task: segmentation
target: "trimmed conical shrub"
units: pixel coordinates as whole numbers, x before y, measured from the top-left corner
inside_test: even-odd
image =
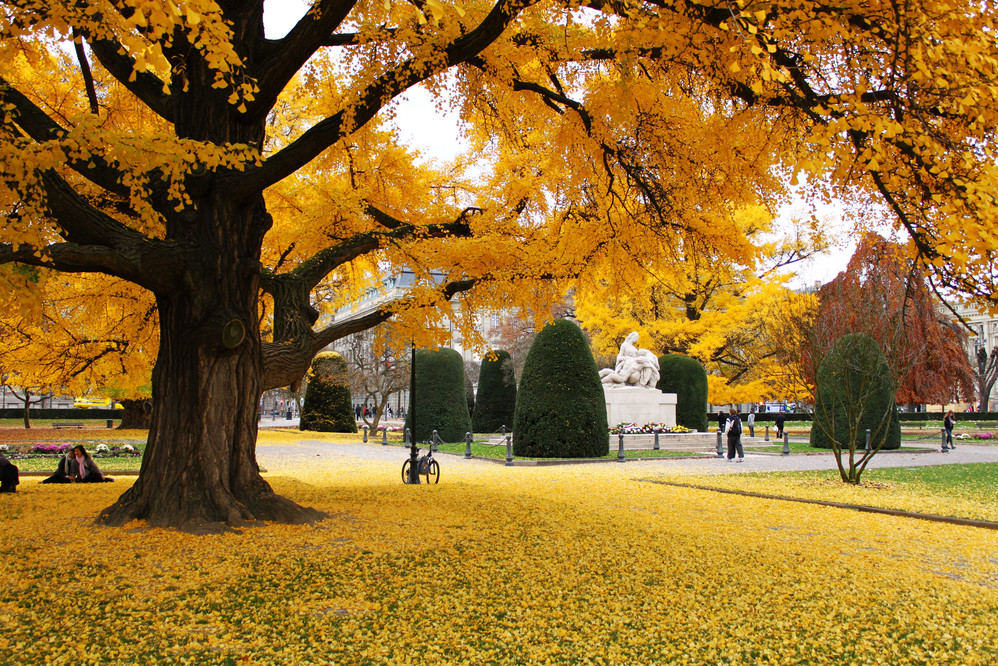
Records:
[[[573,458],[602,457],[609,453],[609,441],[604,393],[593,356],[581,329],[572,321],[561,319],[548,324],[537,335],[527,356],[517,395],[513,426],[513,449],[516,456]]]
[[[472,421],[474,432],[481,433],[498,432],[504,425],[508,430],[512,427],[515,411],[517,390],[515,372],[510,354],[502,349],[487,353],[482,363],[475,407]]]
[[[817,394],[810,440],[811,446],[821,448],[833,448],[833,438],[841,449],[848,450],[851,444],[857,449],[865,448],[865,430],[871,429],[871,448],[896,449],[900,447],[900,430],[895,401],[895,383],[888,363],[876,341],[866,334],[848,334],[838,339],[822,362],[817,373]]]
[[[656,387],[665,393],[675,393],[677,397],[676,418],[678,424],[697,431],[706,432],[708,428],[708,385],[706,372],[702,364],[697,360],[681,354],[667,354],[659,357],[660,379]]]
[[[463,357],[455,350],[443,348],[417,351],[415,372],[416,388],[410,392],[410,399],[406,417],[406,428],[412,428],[414,438],[418,441],[429,441],[435,428],[444,442],[464,442],[465,434],[471,431],[471,422],[465,389]],[[415,412],[415,428],[411,423]]]
[[[313,361],[308,376],[308,382],[300,422],[300,430],[327,432],[343,432],[356,433],[357,429],[353,407],[351,403],[351,391],[348,384],[346,363],[342,356],[334,352],[325,352],[317,355]]]

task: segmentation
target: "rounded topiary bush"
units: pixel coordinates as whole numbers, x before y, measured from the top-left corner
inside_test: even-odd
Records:
[[[547,325],[538,333],[527,356],[517,394],[513,425],[513,449],[516,456],[577,458],[606,456],[610,450],[604,394],[594,359],[583,333],[576,323],[562,319]]]
[[[677,424],[697,431],[708,432],[708,385],[706,372],[702,364],[697,360],[681,354],[667,354],[659,357],[660,379],[656,387],[666,393],[675,393],[677,397],[676,418]]]
[[[865,430],[871,429],[871,448],[896,449],[900,447],[900,428],[895,401],[895,383],[885,356],[876,341],[864,334],[848,334],[838,339],[822,362],[817,373],[817,393],[810,439],[811,446],[819,448],[833,448],[833,439],[841,449],[848,450],[851,442],[857,450],[865,448]]]
[[[504,426],[508,429],[512,427],[516,403],[517,390],[515,372],[510,354],[502,349],[486,353],[481,366],[477,396],[472,421],[474,432],[483,433],[497,432]]]
[[[317,355],[313,361],[308,374],[308,382],[300,422],[300,430],[327,432],[343,432],[356,433],[357,429],[348,380],[346,361],[336,352],[325,352]]]
[[[471,431],[471,420],[465,390],[463,357],[456,351],[451,349],[417,350],[415,361],[415,390],[411,391],[405,426],[412,429],[413,437],[418,441],[428,441],[432,436],[432,431],[437,430],[440,438],[446,442],[464,441],[465,434]],[[411,422],[415,412],[415,427]]]

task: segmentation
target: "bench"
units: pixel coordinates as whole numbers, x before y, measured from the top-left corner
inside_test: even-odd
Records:
[[[81,429],[85,425],[81,422],[55,422],[51,425],[56,429],[69,428],[74,428]]]

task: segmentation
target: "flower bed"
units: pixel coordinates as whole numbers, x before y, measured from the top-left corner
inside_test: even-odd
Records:
[[[610,434],[642,434],[667,433],[688,433],[693,430],[680,425],[670,426],[660,423],[650,423],[642,425],[638,425],[633,423],[621,423],[609,429]]]
[[[962,433],[954,435],[954,439],[967,440],[971,439],[978,440],[987,440],[998,439],[998,435],[986,432],[979,432],[977,433]]]
[[[56,458],[72,450],[78,443],[62,442],[64,443],[44,443],[29,445],[20,445],[0,444],[0,453],[11,459],[45,458],[49,457]],[[142,455],[142,451],[131,444],[109,446],[104,443],[99,443],[89,451],[93,458],[103,458],[134,457]],[[89,443],[82,443],[86,448]]]

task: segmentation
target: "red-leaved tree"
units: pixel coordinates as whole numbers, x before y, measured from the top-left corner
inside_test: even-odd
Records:
[[[965,332],[945,316],[942,306],[933,299],[925,274],[906,257],[902,247],[870,232],[862,238],[845,271],[819,290],[819,303],[809,343],[813,348],[800,355],[808,361],[802,372],[812,385],[823,354],[840,336],[851,333],[865,333],[878,342],[896,375],[898,386],[896,400],[898,404],[928,403],[941,404],[972,398],[974,391],[973,375],[963,345]]]

